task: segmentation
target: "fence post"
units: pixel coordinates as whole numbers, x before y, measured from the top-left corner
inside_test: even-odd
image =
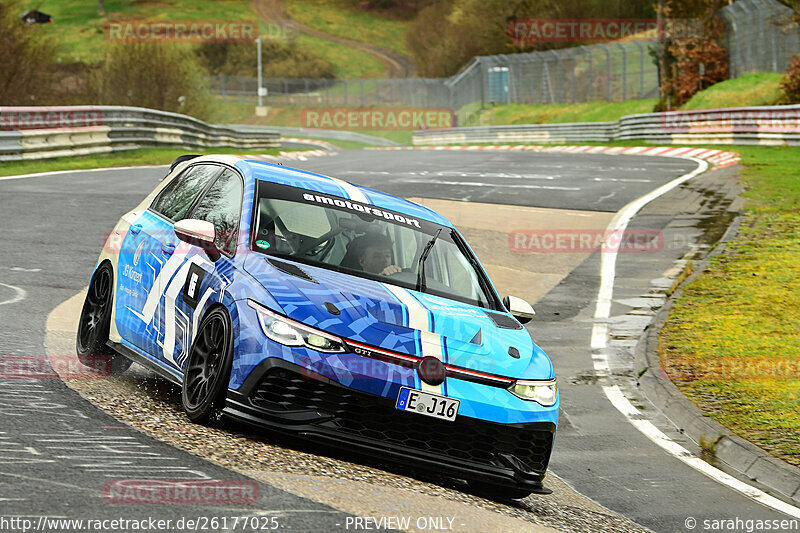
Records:
[[[640,86],[639,97],[644,99],[645,87],[644,79],[645,61],[645,53],[644,48],[639,41],[633,41],[639,49],[640,53]]]
[[[621,49],[622,53],[622,101],[625,101],[627,98],[627,55],[625,47],[618,41],[614,43]]]
[[[304,78],[304,87],[306,95],[306,101],[307,105],[311,106],[310,93],[308,78]]]
[[[598,46],[605,52],[606,56],[606,70],[605,93],[606,93],[605,97],[606,101],[611,101],[610,94],[611,71],[610,64],[610,53],[608,47],[602,43],[598,43]]]
[[[579,47],[586,52],[588,59],[588,100],[592,101],[594,96],[593,85],[593,64],[591,51],[586,45]]]
[[[574,104],[576,101],[576,79],[577,59],[574,54],[574,49],[566,49],[567,53],[571,60],[572,67],[571,69],[572,73],[571,80],[571,102]]]
[[[562,62],[560,54],[554,50],[548,51],[555,56],[556,60],[557,78],[556,77],[557,88],[557,92],[559,95],[559,104],[561,101],[561,88],[563,84],[563,73]],[[552,86],[551,88],[551,95],[552,93]]]

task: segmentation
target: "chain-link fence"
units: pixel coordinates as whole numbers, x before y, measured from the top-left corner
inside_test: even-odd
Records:
[[[448,78],[368,79],[298,79],[280,78],[266,79],[264,84],[268,92],[264,104],[293,106],[414,107],[449,108],[457,112],[459,122],[489,104],[533,104],[578,103],[598,100],[620,101],[658,97],[658,72],[651,53],[654,42],[629,40],[533,53],[475,57],[460,73]],[[792,10],[774,0],[739,0],[719,12],[729,25],[725,38],[730,57],[730,74],[732,78],[751,72],[784,72],[793,53],[800,53],[800,28],[791,22]],[[256,78],[212,76],[212,88],[224,98],[255,102],[257,98]]]
[[[457,75],[447,78],[369,79],[308,79],[270,78],[263,80],[267,91],[264,105],[313,106],[390,106],[448,108],[462,110],[494,103],[572,103],[596,100],[617,101],[655,97],[658,91],[656,67],[649,55],[649,42],[629,41],[534,53],[477,57]],[[247,77],[213,76],[211,80],[212,89],[226,99],[255,102],[257,97],[257,79]]]
[[[792,9],[774,0],[740,0],[721,9],[720,14],[729,26],[725,43],[729,53],[730,73],[731,78],[754,72],[784,72],[788,66],[791,55],[800,53],[800,28],[792,19]]]

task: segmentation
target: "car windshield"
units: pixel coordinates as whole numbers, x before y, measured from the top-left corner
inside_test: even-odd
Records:
[[[251,243],[254,251],[295,260],[304,263],[425,292],[486,308],[497,307],[485,275],[481,272],[453,229],[407,215],[307,190],[261,182],[256,199]]]

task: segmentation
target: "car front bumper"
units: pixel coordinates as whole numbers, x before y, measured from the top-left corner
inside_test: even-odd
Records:
[[[459,478],[540,491],[552,450],[556,427],[552,422],[503,424],[460,415],[452,422],[397,410],[393,400],[346,387],[322,375],[278,358],[267,358],[257,366],[238,390],[228,392],[224,414],[234,419],[253,425],[283,432],[404,464],[409,464]]]

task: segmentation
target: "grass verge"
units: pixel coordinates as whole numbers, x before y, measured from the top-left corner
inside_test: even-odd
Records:
[[[683,110],[704,109],[749,106],[775,105],[784,95],[780,85],[782,77],[781,73],[756,73],[742,76],[738,78],[724,81],[716,84],[696,94],[681,108]]]
[[[631,100],[623,102],[592,102],[573,104],[513,104],[499,105],[482,110],[476,109],[471,112],[459,109],[459,123],[466,126],[494,125],[560,123],[577,122],[594,122],[615,121],[626,115],[651,112],[658,100],[652,99],[644,100]]]
[[[409,22],[383,17],[354,8],[352,0],[292,0],[285,2],[285,9],[291,18],[317,30],[333,35],[361,42],[375,45],[408,55],[410,54],[405,45],[405,34]]]
[[[676,385],[708,415],[744,438],[792,464],[800,466],[800,315],[800,183],[800,152],[791,148],[771,147],[733,147],[743,155],[742,180],[747,189],[746,215],[738,235],[695,281],[688,285],[676,303],[661,334],[658,349],[664,369]]]
[[[232,148],[216,148],[202,152],[195,149],[171,148],[140,148],[133,150],[103,154],[35,160],[4,162],[0,163],[0,176],[8,176],[52,171],[73,170],[113,167],[155,165],[169,164],[179,156],[187,153],[204,154],[242,154],[248,150]],[[260,154],[277,155],[282,149],[267,149],[256,151]]]

